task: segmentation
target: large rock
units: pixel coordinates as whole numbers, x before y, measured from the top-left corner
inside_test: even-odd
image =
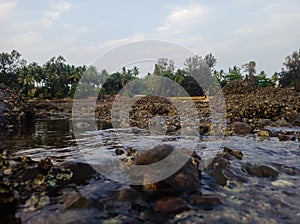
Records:
[[[19,96],[19,95],[9,88],[2,84],[0,84],[0,130],[3,130],[17,128],[25,125],[28,124],[33,117],[33,113],[31,109],[29,107],[26,101]]]
[[[156,183],[150,184],[146,184],[142,186],[132,186],[138,190],[142,190],[147,193],[158,193],[158,194],[162,192],[167,193],[178,193],[182,192],[195,191],[199,190],[200,186],[200,171],[198,167],[200,158],[195,155],[188,155],[188,150],[184,148],[180,149],[175,149],[172,145],[162,144],[157,146],[139,154],[136,159],[134,163],[136,165],[146,165],[155,163],[162,160],[171,154],[175,150],[181,150],[181,152],[186,153],[186,156],[190,156],[187,162],[175,173],[169,177]],[[165,168],[168,169],[168,167]]]

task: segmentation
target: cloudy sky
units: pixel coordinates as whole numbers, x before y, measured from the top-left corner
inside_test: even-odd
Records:
[[[173,42],[189,49],[200,55],[213,54],[218,60],[217,69],[223,69],[227,71],[229,67],[235,65],[239,66],[251,60],[257,61],[257,71],[264,70],[270,75],[280,70],[285,57],[294,51],[300,49],[300,0],[294,0],[253,0],[249,1],[233,0],[224,1],[218,0],[177,0],[169,1],[153,0],[149,1],[135,0],[126,1],[116,0],[105,1],[59,0],[0,0],[0,52],[9,52],[13,49],[18,50],[27,61],[43,63],[54,56],[63,55],[68,63],[77,65],[90,64],[100,55],[120,45],[134,41],[153,39]]]

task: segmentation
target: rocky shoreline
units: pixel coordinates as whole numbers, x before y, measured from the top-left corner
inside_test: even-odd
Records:
[[[279,127],[300,126],[300,93],[296,92],[292,89],[286,89],[270,87],[264,88],[251,88],[247,91],[244,90],[236,91],[239,87],[233,82],[232,93],[228,90],[232,87],[225,87],[223,92],[226,106],[226,130],[224,130],[224,135],[241,134],[252,134],[264,130],[265,126]],[[141,98],[133,104],[131,110],[125,110],[129,119],[124,121],[116,120],[124,127],[135,127],[147,129],[156,124],[151,119],[156,116],[161,117],[164,127],[166,133],[176,133],[181,127],[181,122],[177,109],[168,100],[160,97],[152,96],[147,96]],[[42,119],[53,116],[60,117],[71,118],[72,114],[72,99],[66,99],[62,100],[33,100],[29,101],[30,108],[34,110],[36,117]],[[112,109],[122,115],[123,105],[132,103],[127,99],[122,98],[121,105],[113,102],[114,98],[107,100],[91,100],[97,102],[95,111],[95,115],[99,122],[111,123],[111,113]],[[211,113],[209,100],[193,100],[198,112],[194,117],[199,117],[199,133],[202,135],[209,135],[211,130]],[[180,108],[184,108],[186,113],[190,112],[189,108],[184,106],[185,100],[178,102]],[[80,111],[83,114],[87,113],[83,106]],[[271,133],[265,133],[265,138],[273,134]],[[126,117],[126,113],[121,116]],[[263,136],[263,131],[259,135]],[[295,135],[296,139],[300,135]]]
[[[247,182],[247,178],[269,178],[274,186],[292,186],[290,182],[277,179],[279,174],[294,175],[300,175],[299,170],[277,165],[253,164],[243,161],[244,156],[242,151],[230,148],[225,146],[215,157],[209,166],[200,171],[198,167],[201,159],[197,154],[193,153],[186,164],[177,172],[167,179],[157,183],[138,186],[125,186],[108,180],[87,164],[76,162],[64,162],[60,164],[54,164],[50,157],[36,161],[28,157],[17,157],[4,150],[0,157],[0,210],[2,220],[6,223],[35,222],[46,221],[51,222],[67,220],[71,222],[96,222],[100,220],[110,223],[144,223],[167,222],[183,212],[201,208],[205,211],[224,204],[224,195],[214,194],[202,194],[200,190],[202,175],[213,179],[218,186],[226,186],[230,183]],[[275,136],[281,141],[300,141],[300,131],[289,130],[289,127],[300,126],[300,94],[290,89],[269,88],[259,89],[255,88],[248,91],[232,92],[225,88],[227,127],[225,135],[254,135],[258,141]],[[168,100],[149,96],[140,99],[133,106],[127,121],[130,125],[142,128],[149,128],[149,123],[154,116],[166,117],[165,124],[167,133],[174,134],[181,128],[180,118],[176,109]],[[71,118],[73,101],[69,99],[48,101],[32,100],[28,102],[29,107],[34,111],[36,119],[63,118]],[[129,148],[115,151],[116,156],[124,155],[133,160],[134,164],[140,165],[151,164],[160,160],[167,156],[160,153],[165,151],[169,153],[173,150],[171,146],[161,145],[157,148],[152,148],[143,153],[137,152]],[[194,102],[198,112],[201,116],[199,133],[204,136],[210,134],[211,126],[209,102],[200,100]],[[113,103],[112,99],[104,101],[99,101],[95,113],[100,121],[110,122]],[[55,216],[48,212],[53,210],[60,212]],[[216,220],[211,217],[212,222]]]

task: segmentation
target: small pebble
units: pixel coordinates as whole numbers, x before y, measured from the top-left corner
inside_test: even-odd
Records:
[[[115,151],[116,155],[119,155],[117,156],[124,154],[124,150],[119,148],[118,147]]]
[[[295,185],[292,183],[292,182],[284,180],[275,180],[277,181],[273,181],[272,184],[273,186],[282,187],[291,187]]]

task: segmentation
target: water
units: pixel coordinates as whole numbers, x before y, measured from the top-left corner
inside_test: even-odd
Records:
[[[203,148],[221,147],[226,146],[232,149],[241,150],[244,155],[243,160],[233,160],[226,174],[229,180],[225,186],[218,185],[216,180],[203,171],[202,176],[202,187],[200,191],[204,194],[216,195],[222,199],[223,204],[209,209],[195,206],[186,211],[167,217],[167,222],[174,223],[193,223],[208,222],[231,223],[299,223],[300,219],[300,181],[300,150],[298,141],[279,141],[277,137],[261,139],[254,135],[246,136],[229,136],[218,142],[200,142],[196,148],[198,154],[203,154]],[[35,126],[28,130],[20,132],[1,135],[1,150],[6,150],[18,156],[29,156],[36,160],[47,157],[51,158],[54,163],[60,163],[66,161],[77,161],[86,162],[87,155],[99,157],[99,149],[103,162],[107,158],[121,158],[125,156],[115,157],[115,148],[124,148],[124,143],[117,138],[116,131],[127,137],[126,147],[135,147],[141,149],[148,148],[157,141],[162,141],[172,144],[176,143],[179,137],[148,136],[146,131],[138,130],[143,137],[142,141],[133,134],[131,129],[114,130],[108,129],[88,133],[77,143],[72,130],[72,122],[68,119],[37,120]],[[104,214],[99,214],[99,208],[94,207],[76,212],[76,210],[59,212],[58,205],[54,204],[47,206],[37,213],[33,213],[35,218],[31,215],[24,215],[24,212],[20,212],[24,222],[30,222],[36,219],[41,220],[46,217],[53,217],[52,213],[54,208],[59,221],[60,215],[66,219],[83,216],[93,217],[97,220],[108,219],[110,212]],[[122,185],[103,178],[81,187],[80,191],[88,197],[98,201],[106,199],[112,200],[111,191],[116,192]],[[279,171],[279,176],[275,178],[261,178],[247,174],[240,169],[247,164],[267,165]],[[129,205],[126,201],[121,205],[113,205],[111,209],[126,216]],[[299,132],[299,127],[288,127],[290,132]],[[213,158],[215,151],[212,151],[211,156]],[[286,131],[283,127],[279,131]],[[276,128],[271,128],[274,132]]]

